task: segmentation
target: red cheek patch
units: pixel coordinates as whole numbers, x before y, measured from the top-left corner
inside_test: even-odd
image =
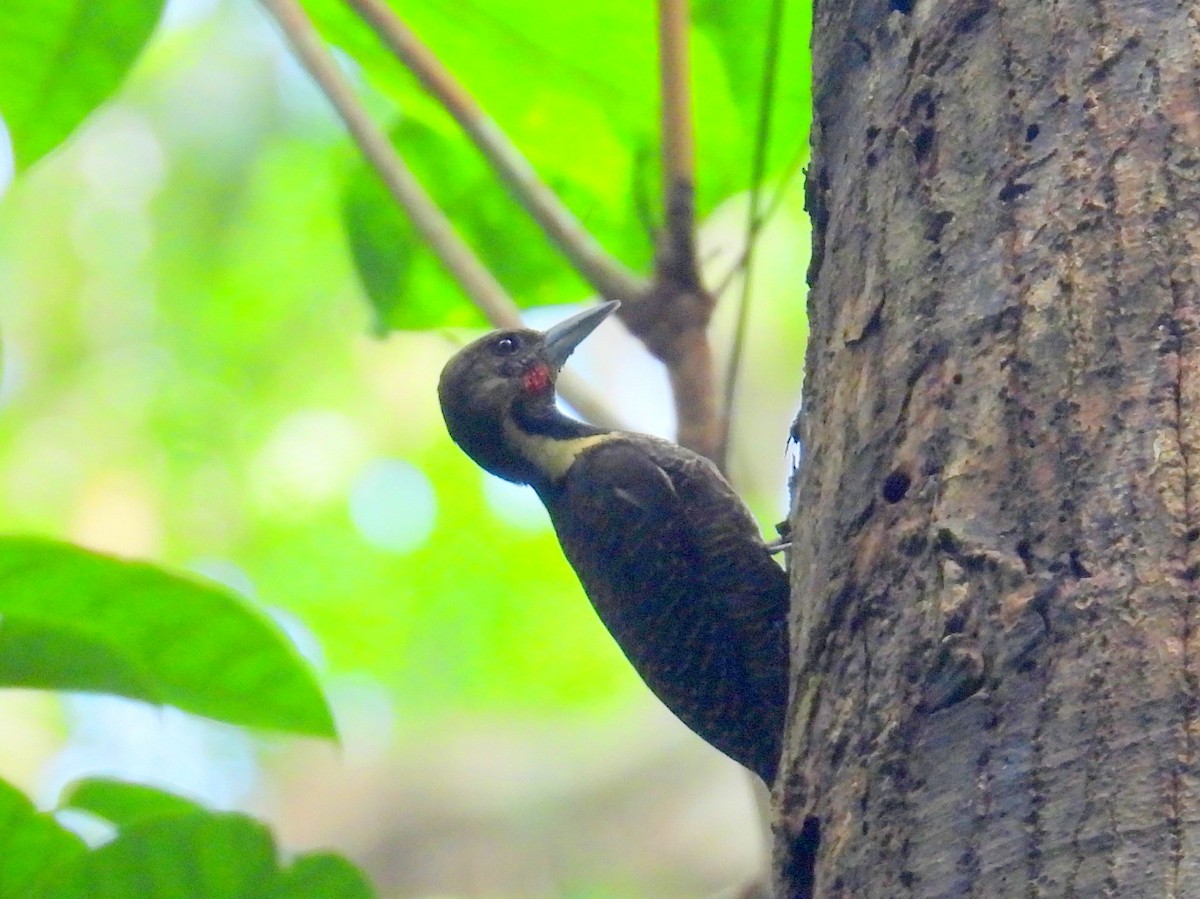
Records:
[[[522,387],[525,392],[536,394],[547,392],[551,389],[552,381],[550,368],[543,363],[536,363],[522,375]]]

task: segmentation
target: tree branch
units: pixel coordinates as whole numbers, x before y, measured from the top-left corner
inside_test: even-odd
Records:
[[[688,77],[686,0],[660,0],[661,28],[665,40],[662,61],[664,88],[669,80],[671,99],[663,103],[664,153],[666,192],[665,225],[656,251],[654,280],[642,279],[608,256],[536,174],[518,150],[407,27],[380,0],[347,0],[460,124],[510,189],[586,280],[603,295],[624,301],[618,314],[636,337],[667,367],[675,399],[680,444],[715,458],[722,430],[718,420],[711,349],[705,335],[714,300],[699,281],[694,234],[694,157]],[[367,157],[438,256],[494,324],[510,327],[517,314],[515,305],[416,182],[387,137],[370,121],[295,0],[262,0],[283,26],[301,59],[328,94]],[[614,417],[599,404],[585,400],[566,378],[563,394],[580,412],[598,423],[611,424]]]
[[[656,246],[654,287],[638,302],[622,306],[621,315],[628,326],[667,367],[675,394],[679,442],[717,461],[722,427],[718,421],[711,347],[706,334],[714,303],[713,296],[706,290],[700,278],[695,239],[695,165],[688,44],[689,14],[688,0],[658,0],[660,56],[662,172],[664,223]]]
[[[440,261],[494,326],[506,328],[522,327],[519,309],[501,285],[458,234],[446,216],[426,193],[385,134],[366,112],[348,81],[297,0],[261,0],[262,4],[276,20],[297,57],[330,101],[365,157]],[[578,379],[565,372],[559,386],[564,398],[583,415],[602,427],[621,427],[618,418]]]
[[[695,244],[695,155],[690,87],[689,54],[689,0],[658,0],[661,108],[662,181],[664,214],[664,227],[659,236],[655,262],[657,280],[671,283],[688,290],[699,289],[700,281]]]
[[[603,248],[537,174],[526,158],[494,121],[413,32],[387,5],[379,0],[346,0],[370,25],[392,52],[456,120],[520,203],[589,284],[606,298],[630,302],[649,289],[645,280],[629,270]]]
[[[688,8],[686,0],[660,0],[661,69],[664,93],[663,128],[666,223],[656,250],[655,277],[651,282],[632,273],[604,251],[532,169],[527,160],[473,98],[399,17],[382,0],[346,0],[371,26],[392,52],[457,121],[508,187],[579,272],[602,295],[624,301],[618,314],[630,329],[668,369],[677,409],[679,443],[713,457],[720,440],[711,352],[705,334],[713,299],[702,289],[696,264],[694,232],[694,162],[687,48]]]

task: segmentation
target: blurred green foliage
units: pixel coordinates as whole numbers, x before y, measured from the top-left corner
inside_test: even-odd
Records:
[[[466,708],[567,709],[615,702],[636,684],[588,610],[547,526],[515,533],[485,500],[482,475],[447,443],[432,389],[442,360],[454,347],[437,334],[397,335],[386,346],[367,342],[368,316],[353,277],[339,218],[343,186],[358,166],[318,96],[271,36],[258,10],[231,3],[207,17],[168,28],[151,47],[119,102],[100,111],[69,147],[12,187],[0,212],[0,283],[9,363],[0,433],[0,527],[84,539],[185,567],[206,559],[229,560],[243,572],[260,601],[294,610],[317,633],[333,671],[367,670],[391,686],[409,715]],[[652,22],[640,3],[596,13],[586,30],[574,11],[548,4],[521,14],[468,5],[444,21],[418,5],[413,20],[509,127],[552,181],[592,187],[579,206],[585,220],[637,262],[649,251],[632,215],[632,161],[654,126]],[[373,545],[356,529],[346,498],[367,465],[378,459],[404,459],[429,480],[436,504],[427,541],[399,552]],[[733,102],[727,89],[699,98],[701,123],[719,121]],[[405,78],[376,48],[357,57],[385,84]],[[731,161],[706,167],[706,183],[734,187]],[[481,240],[500,230],[501,214],[483,204]],[[581,291],[534,292],[541,299],[575,300]],[[437,153],[434,126],[413,123]],[[452,294],[429,278],[420,281],[422,291]],[[743,70],[758,50],[746,47]]]
[[[126,899],[137,896],[171,899],[211,899],[234,896],[267,899],[368,899],[373,893],[359,872],[347,861],[329,853],[308,853],[282,867],[273,839],[265,826],[243,815],[209,812],[189,802],[151,788],[95,779],[79,786],[65,798],[61,807],[79,810],[109,822],[117,831],[115,838],[92,851],[48,814],[37,812],[23,795],[0,780],[0,899]]]
[[[42,535],[213,576],[285,622],[330,679],[364,672],[394,695],[403,739],[418,739],[424,721],[469,713],[562,716],[617,708],[642,689],[584,600],[540,509],[526,516],[447,441],[436,405],[435,377],[464,335],[412,331],[374,341],[371,330],[469,326],[479,320],[382,196],[313,88],[252,2],[178,0],[139,57],[162,3],[19,0],[0,5],[0,104],[21,176],[0,202],[0,330],[5,352],[0,394],[0,531]],[[644,268],[652,252],[642,208],[655,205],[657,144],[652,6],[642,2],[506,0],[464,3],[411,2],[404,13],[605,245],[633,267]],[[364,93],[437,198],[525,306],[580,301],[588,292],[492,180],[454,127],[336,0],[307,4],[349,56]],[[767,2],[697,2],[694,63],[703,213],[744,188],[748,179]],[[357,876],[322,855],[280,870],[269,835],[249,819],[203,813],[118,787],[77,792],[70,801],[119,826],[111,857],[130,858],[184,832],[163,820],[191,821],[196,838],[258,845],[248,858],[286,887],[289,878]],[[785,229],[776,283],[796,286],[773,305],[743,421],[773,413],[781,444],[796,385],[779,383],[778,366],[797,381],[803,317],[797,263],[803,230]],[[807,1],[790,8],[770,170],[777,175],[800,153],[807,124]],[[0,783],[0,805],[22,829],[1,835],[0,873],[10,875],[18,844],[75,858],[83,845]],[[134,668],[155,648],[186,669],[203,661],[188,649],[140,644],[133,633]],[[122,91],[92,114],[63,147],[29,170],[133,69]],[[95,673],[136,694],[132,670],[96,664]],[[223,705],[196,709],[236,721],[276,725]],[[82,872],[74,885],[81,896],[105,893]],[[33,646],[36,625],[4,632]],[[323,732],[329,722],[310,718],[293,729]],[[796,202],[784,202],[781,218],[801,219]],[[751,499],[773,511],[775,493]]]
[[[164,0],[126,0],[99,4],[90,0],[17,0],[0,5],[0,109],[12,140],[17,167],[27,168],[62,141],[93,109],[114,92],[141,51],[162,14]]]
[[[259,611],[223,587],[165,573],[151,566],[109,558],[66,544],[35,538],[1,537],[0,546],[0,686],[107,692],[180,708],[236,724],[273,728],[333,738],[334,727],[330,709],[298,652]]]

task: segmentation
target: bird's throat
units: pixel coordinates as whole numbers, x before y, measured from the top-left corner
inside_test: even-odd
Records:
[[[597,444],[615,437],[615,433],[602,430],[565,416],[551,405],[547,409],[529,410],[516,409],[514,415],[503,422],[504,438],[509,447],[534,467],[542,479],[550,483],[556,483],[564,476],[580,453]]]

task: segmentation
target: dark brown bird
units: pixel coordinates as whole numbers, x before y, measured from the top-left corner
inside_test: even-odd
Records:
[[[438,387],[442,410],[451,438],[480,466],[503,479],[532,486],[548,510],[564,552],[601,619],[644,681],[665,705],[704,740],[772,783],[777,767],[787,699],[787,576],[771,557],[747,508],[710,461],[673,443],[647,435],[596,428],[565,416],[555,407],[555,380],[568,355],[619,304],[606,303],[571,317],[544,333],[528,329],[494,331],[460,350],[444,368]]]

